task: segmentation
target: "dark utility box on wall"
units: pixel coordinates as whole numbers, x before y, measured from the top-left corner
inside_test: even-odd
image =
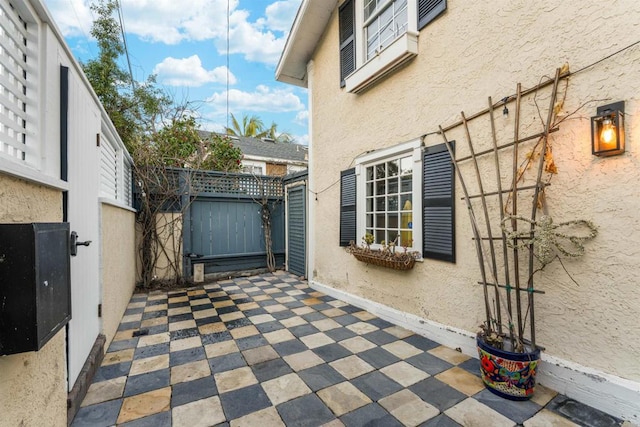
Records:
[[[71,319],[69,223],[33,223],[31,224],[0,224],[0,356],[39,350]]]

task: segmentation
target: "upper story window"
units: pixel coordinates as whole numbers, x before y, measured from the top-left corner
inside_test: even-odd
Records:
[[[446,9],[446,0],[345,0],[339,9],[340,76],[342,87],[346,87],[347,92],[358,93],[367,89],[379,79],[387,75],[418,54],[418,31],[434,19]]]
[[[366,58],[368,59],[380,52],[394,41],[399,36],[407,32],[408,24],[408,15],[407,0],[384,1],[380,0],[365,0],[364,13],[367,53]]]

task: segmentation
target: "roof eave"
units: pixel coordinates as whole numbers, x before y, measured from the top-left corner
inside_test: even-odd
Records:
[[[275,77],[277,81],[307,88],[307,65],[324,31],[339,0],[303,0],[298,11],[276,69]]]

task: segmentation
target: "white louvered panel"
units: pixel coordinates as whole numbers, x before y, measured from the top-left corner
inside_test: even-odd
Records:
[[[34,102],[30,102],[31,98],[35,99],[37,70],[36,53],[37,39],[28,32],[26,24],[7,1],[1,1],[0,6],[0,156],[38,168],[40,162],[39,147],[35,138],[29,134],[29,129],[36,130],[34,123],[37,121],[37,107]]]
[[[100,190],[101,196],[117,200],[118,169],[117,152],[104,135],[101,135],[101,139],[100,178]]]
[[[123,203],[128,206],[132,206],[132,168],[130,163],[125,159],[124,163],[123,172],[123,177],[122,184],[123,182],[123,187],[120,193],[123,197],[121,198]]]

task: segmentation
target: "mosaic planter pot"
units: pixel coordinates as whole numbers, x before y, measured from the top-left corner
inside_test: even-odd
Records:
[[[481,338],[477,337],[477,346],[479,355],[481,375],[487,389],[497,395],[510,400],[527,400],[532,397],[535,389],[535,378],[540,357],[540,350],[524,353],[517,353],[494,348],[486,344]]]

